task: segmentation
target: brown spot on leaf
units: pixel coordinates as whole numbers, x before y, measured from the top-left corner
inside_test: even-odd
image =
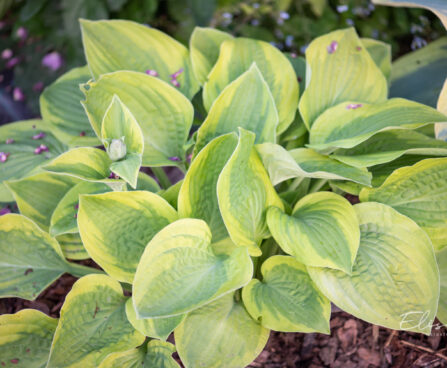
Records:
[[[25,276],[34,271],[33,270],[32,268],[29,268],[27,269],[26,270],[24,273]]]

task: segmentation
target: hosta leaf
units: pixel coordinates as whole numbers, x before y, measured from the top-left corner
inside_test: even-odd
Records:
[[[358,250],[360,234],[357,218],[353,208],[348,200],[334,193],[328,192],[311,193],[298,201],[293,209],[291,217],[278,208],[273,207],[268,210],[267,217],[268,226],[275,240],[286,253],[293,256],[302,263],[309,266],[334,268],[350,274]]]
[[[130,70],[140,72],[155,70],[161,78],[167,82],[171,80],[174,73],[181,71],[177,79],[180,84],[179,90],[189,98],[193,97],[198,90],[199,86],[194,76],[187,48],[161,31],[129,21],[121,20],[107,20],[95,21],[81,20],[82,35],[84,48],[89,67],[93,77],[97,80],[100,75],[121,70]]]
[[[253,64],[248,70],[228,85],[216,99],[211,107],[207,117],[199,129],[197,135],[197,139],[194,151],[196,154],[208,143],[214,138],[223,134],[232,132],[236,132],[239,127],[252,131],[256,134],[256,143],[270,142],[274,143],[276,140],[276,129],[278,122],[278,115],[274,101],[268,85],[265,81],[256,64]]]
[[[87,182],[80,182],[67,191],[57,205],[51,217],[50,234],[53,236],[69,233],[78,233],[77,216],[78,210],[79,196],[83,194],[94,194],[110,192],[111,188],[107,185],[103,183]]]
[[[255,146],[268,172],[273,185],[276,185],[288,179],[298,177],[304,177],[326,179],[338,179],[349,180],[366,185],[369,185],[371,181],[371,175],[366,170],[353,167],[321,154],[311,149],[303,148],[298,148],[287,152],[281,145],[266,143]]]
[[[271,183],[259,157],[254,147],[255,134],[240,128],[237,147],[221,172],[217,184],[217,192],[219,207],[224,223],[233,242],[238,246],[248,247],[251,256],[257,256],[261,254],[259,243],[270,235],[265,218],[266,208],[273,205],[283,209],[282,202]]]
[[[36,298],[41,291],[42,291],[62,274],[68,271],[69,265],[65,260],[59,245],[56,240],[40,229],[37,225],[27,218],[23,216],[15,214],[9,214],[0,217],[0,296],[3,297],[13,296],[31,300]]]
[[[154,178],[140,171],[138,174],[137,185],[136,191],[137,190],[144,190],[156,193],[160,191],[160,187]]]
[[[172,317],[164,318],[153,318],[137,319],[136,312],[134,308],[132,299],[129,299],[126,303],[126,311],[127,317],[129,321],[133,326],[137,330],[143,334],[143,335],[162,340],[166,340],[173,330],[181,323],[185,316],[186,315],[181,315]]]
[[[230,34],[211,28],[195,27],[190,39],[190,55],[192,67],[197,80],[202,86],[206,81],[208,75],[218,58],[220,49],[222,42],[233,38]]]
[[[67,234],[69,233],[56,236],[56,239],[60,245],[64,257],[69,259],[76,260],[82,260],[90,258],[86,250],[78,233],[74,234]]]
[[[112,163],[110,168],[113,172],[121,177],[135,189],[137,185],[137,179],[142,160],[142,156],[144,148],[144,139],[143,134],[137,122],[132,114],[126,106],[121,101],[117,95],[114,95],[111,103],[104,116],[101,129],[101,133],[102,139],[106,148],[110,148],[112,140],[122,140],[126,148],[126,155],[121,159]]]
[[[175,184],[170,186],[168,189],[159,191],[157,194],[158,194],[164,199],[172,206],[177,210],[179,192],[183,182],[183,180],[181,180]]]
[[[131,192],[113,192],[102,194],[81,196],[79,203],[78,221],[79,231],[84,245],[92,259],[97,263],[110,275],[120,281],[132,283],[135,271],[141,256],[147,244],[158,231],[177,219],[177,215],[175,211],[167,202],[157,195],[149,192],[141,191]]]
[[[16,364],[18,367],[37,368],[42,368],[46,367],[54,332],[57,325],[57,319],[51,318],[39,311],[31,309],[25,309],[13,314],[4,314],[0,316],[0,361],[2,366],[12,367]]]
[[[208,76],[208,81],[204,84],[203,95],[204,106],[209,111],[211,106],[227,85],[246,71],[255,62],[265,80],[269,86],[277,108],[279,117],[279,124],[276,131],[280,133],[287,129],[287,128],[293,120],[296,112],[299,94],[299,88],[295,73],[292,66],[285,56],[275,47],[265,42],[261,41],[243,38],[224,41],[221,45],[219,57],[216,63]]]
[[[118,282],[105,275],[88,275],[78,280],[67,295],[60,313],[60,320],[54,336],[47,368],[72,367],[97,367],[109,353],[129,350],[143,343],[145,337],[135,330],[127,319],[125,309],[126,299]]]
[[[121,71],[101,76],[96,82],[90,82],[82,87],[86,98],[83,103],[93,128],[99,137],[103,117],[114,95],[118,96],[131,112],[143,132],[144,143],[143,166],[172,166],[179,164],[172,158],[176,158],[183,162],[185,158],[185,146],[193,119],[193,108],[189,100],[174,88],[161,80],[142,73],[127,71]]]
[[[446,79],[438,99],[437,106],[437,110],[445,114],[447,114],[447,77]],[[447,123],[436,123],[435,126],[435,135],[437,139],[441,139],[442,140],[447,141]]]
[[[392,70],[390,93],[390,97],[402,97],[435,107],[440,92],[444,82],[447,77],[447,72],[445,66],[447,62],[447,37],[443,37],[420,49],[402,56],[393,63]]]
[[[112,353],[107,356],[101,363],[97,368],[145,368],[144,364],[145,350],[145,346],[122,352]]]
[[[378,104],[357,104],[352,102],[345,102],[325,111],[314,123],[310,132],[310,147],[319,150],[336,147],[341,148],[351,148],[367,140],[367,139],[380,132],[392,129],[411,129],[420,127],[431,123],[447,121],[447,117],[441,113],[430,107],[411,101],[399,98],[394,98]]]
[[[307,86],[300,100],[299,109],[305,123],[308,128],[312,127],[316,118],[329,108],[344,102],[355,100],[364,103],[379,103],[385,101],[387,96],[387,83],[385,77],[361,42],[354,29],[348,29],[335,31],[315,39],[306,50],[306,59],[307,63],[306,80]]]
[[[5,162],[0,163],[0,202],[9,202],[13,201],[12,195],[2,182],[6,180],[17,180],[37,172],[40,166],[44,164],[66,150],[66,146],[57,140],[50,131],[48,125],[41,120],[28,120],[4,125],[0,127],[0,152],[4,152],[10,154]],[[36,155],[35,150],[43,143],[49,150]],[[33,137],[39,137],[40,132],[45,134],[41,139],[33,139]],[[13,143],[5,144],[8,139],[13,141]]]
[[[19,208],[21,214],[25,215],[46,231],[49,229],[53,212],[60,201],[72,187],[79,183],[79,180],[70,176],[65,176],[48,173],[42,173],[15,181],[8,181],[7,185],[13,194]]]
[[[391,73],[391,59],[392,61],[391,45],[384,42],[373,39],[367,38],[362,38],[361,41],[363,45],[371,56],[376,65],[378,66],[388,81]]]
[[[269,330],[262,327],[260,323],[254,321],[246,311],[242,303],[234,300],[234,294],[230,293],[203,307],[190,312],[182,323],[174,332],[177,349],[181,359],[186,368],[199,367],[215,368],[226,367],[244,367],[250,364],[263,349],[269,337]]]
[[[360,144],[350,149],[339,149],[334,152],[331,157],[348,165],[359,167],[367,167],[386,163],[394,160],[405,154],[443,156],[447,156],[447,142],[445,142],[428,137],[426,135],[410,130],[389,130],[377,134]]]
[[[220,173],[235,149],[238,141],[236,134],[227,134],[213,140],[196,156],[187,172],[178,196],[178,210],[180,218],[194,218],[203,219],[211,229],[213,242],[217,242],[229,236],[223,221],[219,208],[217,194],[217,183]]]
[[[79,85],[88,81],[91,77],[88,66],[78,68],[74,68],[59,78],[44,90],[40,97],[40,110],[43,118],[49,125],[56,136],[62,141],[70,146],[92,146],[99,145],[100,143],[91,127],[80,101],[83,99],[83,93],[79,90]]]
[[[440,321],[445,325],[447,325],[447,249],[443,249],[442,251],[436,253],[436,256],[440,274],[440,294],[438,310],[437,316]]]
[[[361,232],[361,242],[351,276],[340,271],[323,268],[307,267],[310,275],[319,288],[332,302],[345,311],[368,322],[393,329],[403,329],[430,334],[432,322],[436,314],[439,295],[439,274],[432,246],[428,237],[412,220],[383,204],[371,202],[354,205],[359,220]],[[408,323],[415,314],[420,317]],[[425,312],[427,318],[420,319]]]
[[[195,309],[247,284],[250,280],[253,272],[253,265],[246,248],[238,248],[228,254],[216,254],[211,245],[211,231],[204,221],[196,219],[181,219],[169,225],[159,232],[148,244],[142,256],[136,272],[133,287],[133,300],[137,315],[141,318],[168,317],[183,314]]]
[[[360,194],[360,198],[362,202],[371,201],[381,202],[390,206],[399,212],[411,218],[426,231],[436,249],[441,249],[447,245],[447,158],[434,158],[421,161],[412,166],[404,167],[398,169],[391,174],[379,188],[363,189]]]
[[[267,259],[262,265],[261,272],[263,277],[262,281],[254,279],[243,289],[242,294],[245,307],[254,320],[259,320],[264,327],[274,330],[288,332],[320,332],[328,334],[330,330],[329,323],[331,308],[329,300],[319,292],[309,276],[305,266],[288,256],[274,256]]]
[[[89,147],[78,147],[70,150],[62,154],[49,163],[44,166],[44,170],[54,173],[63,174],[85,180],[94,181],[102,180],[108,178],[110,174],[110,170],[109,168],[112,162],[106,152],[97,148]]]

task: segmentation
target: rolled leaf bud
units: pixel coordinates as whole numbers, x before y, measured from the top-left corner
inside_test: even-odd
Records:
[[[126,145],[124,141],[124,137],[120,139],[112,139],[110,143],[107,148],[107,152],[111,160],[116,161],[121,159],[125,157],[127,152],[127,150]]]

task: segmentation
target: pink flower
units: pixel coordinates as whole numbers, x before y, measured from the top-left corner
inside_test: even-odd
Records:
[[[171,84],[178,88],[180,87],[180,84],[177,79],[172,79],[171,82]]]
[[[33,140],[38,140],[43,138],[47,135],[43,132],[41,132],[37,134],[32,137]]]
[[[363,106],[361,103],[357,103],[359,104],[348,104],[346,107],[346,109],[352,109],[354,110]]]
[[[9,139],[6,139],[5,143],[7,144],[11,144],[15,142],[15,140],[11,138],[7,138]]]
[[[28,31],[23,27],[19,27],[16,32],[17,37],[21,39],[22,41],[26,39],[28,36]]]
[[[40,92],[43,90],[44,86],[43,82],[40,81],[36,83],[33,86],[33,91]]]
[[[336,41],[332,41],[330,45],[327,47],[327,51],[330,55],[331,54],[335,53],[338,47],[338,42]]]
[[[34,154],[41,154],[43,152],[48,152],[49,150],[47,146],[43,144],[42,144],[34,150]]]
[[[58,52],[54,51],[54,52],[49,53],[43,57],[42,61],[42,65],[54,71],[58,70],[62,65],[63,61],[62,57]]]
[[[6,49],[4,50],[3,50],[2,54],[2,58],[5,59],[10,59],[13,55],[13,53],[11,49]]]
[[[159,75],[157,71],[156,70],[148,69],[147,71],[146,69],[146,74],[150,75],[151,76],[158,77]]]
[[[6,63],[6,67],[8,68],[12,68],[16,66],[19,63],[20,59],[18,57],[14,57],[12,58]]]
[[[15,87],[13,90],[13,100],[16,101],[23,101],[25,100],[25,96],[21,89],[19,87]]]
[[[2,152],[0,152],[0,162],[4,163],[4,161],[5,163],[10,155],[10,153]]]
[[[172,78],[175,79],[185,70],[182,68],[179,69],[179,70],[172,74],[171,75]]]

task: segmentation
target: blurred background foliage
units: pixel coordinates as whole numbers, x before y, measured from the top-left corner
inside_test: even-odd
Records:
[[[429,11],[418,9],[376,7],[368,0],[167,0],[0,0],[0,123],[38,116],[38,98],[42,89],[72,67],[85,65],[78,19],[129,19],[163,30],[186,45],[195,25],[216,27],[237,36],[250,37],[270,42],[282,50],[302,55],[310,41],[318,36],[337,29],[353,26],[361,36],[378,39],[391,44],[394,58],[421,47],[438,38],[445,33],[440,21]]]

